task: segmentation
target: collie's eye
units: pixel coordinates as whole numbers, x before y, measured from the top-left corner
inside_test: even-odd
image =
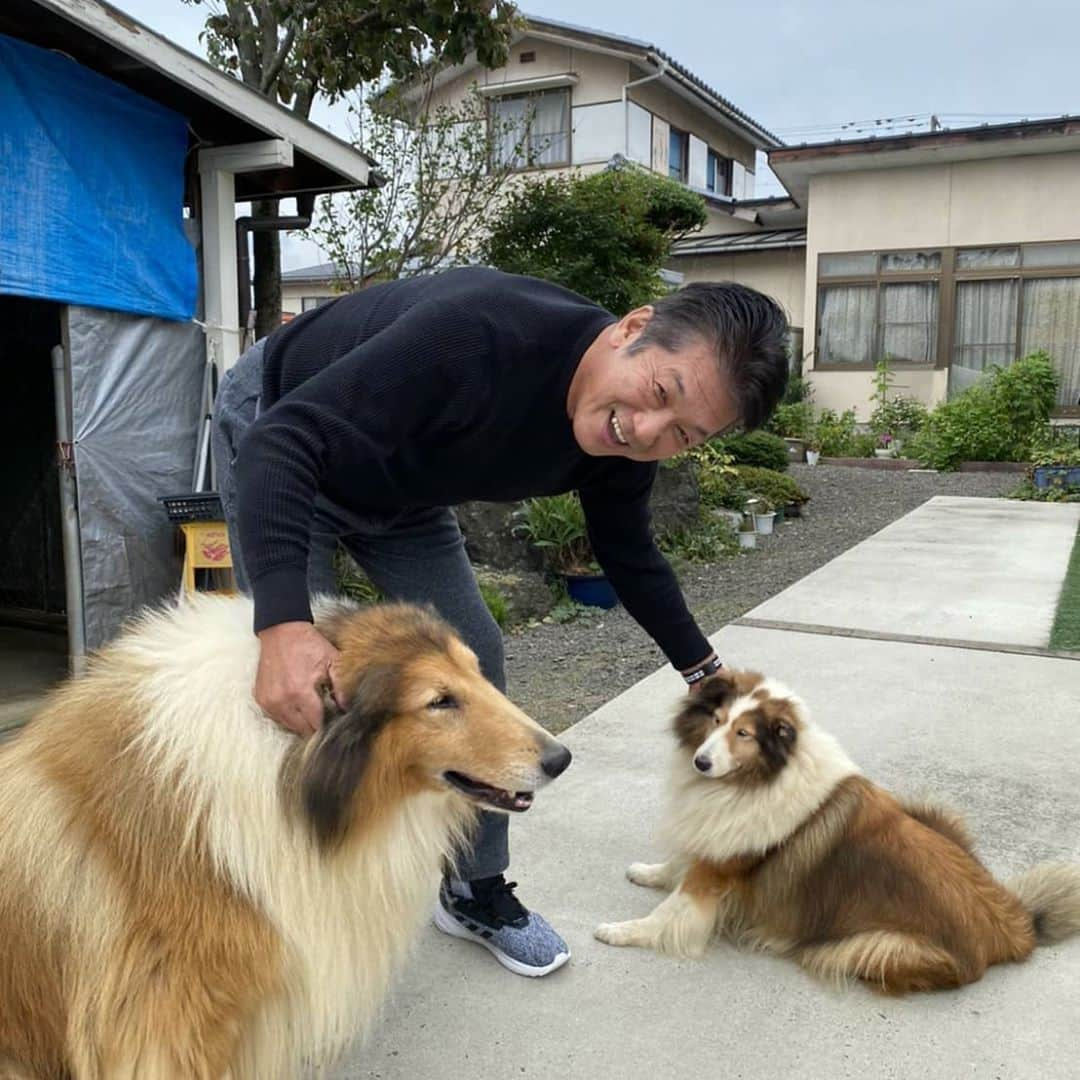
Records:
[[[749,731],[745,729],[738,729],[736,733],[738,738],[748,738],[752,736]]]
[[[440,696],[428,704],[428,708],[440,710],[457,709],[459,706],[459,701],[451,694],[447,693]]]

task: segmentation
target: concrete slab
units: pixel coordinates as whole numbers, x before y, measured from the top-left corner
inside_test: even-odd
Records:
[[[1048,645],[1057,602],[1080,519],[1080,505],[938,496],[749,612],[745,618],[864,631],[882,635],[896,634],[947,640],[1043,647]]]
[[[506,973],[481,949],[426,931],[372,1042],[335,1075],[342,1080],[400,1080],[446,1076],[549,1077],[564,1080],[666,1080],[671,1077],[946,1080],[968,1077],[1014,1080],[1062,1080],[1079,1075],[1074,1042],[1080,1021],[1080,940],[1038,951],[1027,965],[994,968],[980,983],[957,992],[889,1001],[860,988],[840,992],[812,980],[788,962],[717,945],[701,963],[679,963],[646,951],[609,949],[591,938],[596,923],[645,914],[658,896],[623,879],[626,864],[651,855],[670,743],[666,723],[682,682],[666,668],[644,680],[566,734],[576,763],[512,828],[513,876],[522,882],[522,895],[565,933],[575,956],[568,968],[535,982]],[[1004,876],[1044,858],[1080,858],[1080,662],[729,626],[712,639],[729,664],[766,669],[794,686],[872,778],[904,793],[932,792],[966,811],[988,865]]]

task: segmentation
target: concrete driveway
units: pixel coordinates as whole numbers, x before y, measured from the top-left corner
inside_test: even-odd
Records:
[[[1080,939],[1037,952],[1026,965],[994,968],[980,983],[957,992],[890,1001],[858,987],[841,992],[820,984],[787,962],[718,944],[702,962],[679,963],[645,951],[612,949],[591,939],[595,923],[645,914],[658,897],[625,881],[624,866],[652,854],[670,740],[665,727],[682,682],[666,668],[644,680],[566,733],[575,765],[513,828],[514,872],[522,897],[562,930],[575,953],[571,965],[545,980],[525,980],[502,970],[482,949],[426,931],[373,1040],[335,1075],[341,1078],[529,1077],[662,1080],[673,1077],[956,1080],[960,1077],[1047,1080],[1080,1077]],[[730,625],[712,639],[729,665],[760,668],[791,683],[873,779],[901,793],[934,793],[966,812],[985,861],[1003,876],[1044,858],[1080,858],[1080,661],[1038,653],[1080,516],[1080,507],[937,498],[748,615],[749,625]],[[1020,603],[1017,578],[1024,580],[1029,603]]]

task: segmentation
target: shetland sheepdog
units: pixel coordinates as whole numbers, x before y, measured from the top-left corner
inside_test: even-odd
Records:
[[[372,1022],[390,978],[433,903],[443,862],[468,833],[478,806],[507,811],[527,810],[534,791],[568,766],[571,754],[483,679],[475,655],[432,612],[403,604],[359,609],[339,602],[316,603],[316,625],[340,649],[345,710],[329,709],[319,733],[304,741],[272,723],[255,705],[252,690],[259,655],[249,600],[203,596],[173,609],[149,613],[93,660],[86,676],[65,683],[21,733],[0,749],[0,1075],[148,1080],[288,1080],[330,1061]]]
[[[720,672],[682,703],[673,725],[678,744],[666,830],[672,856],[665,864],[632,864],[626,873],[633,883],[672,891],[646,918],[598,926],[595,937],[611,945],[648,947],[686,957],[699,956],[716,933],[790,957],[814,974],[834,981],[860,980],[886,994],[953,988],[978,980],[991,964],[1026,960],[1037,943],[1056,941],[1080,931],[1080,864],[1046,863],[1000,885],[976,857],[964,822],[953,812],[933,805],[901,802],[863,777],[835,740],[812,723],[805,704],[779,683],[752,672]]]

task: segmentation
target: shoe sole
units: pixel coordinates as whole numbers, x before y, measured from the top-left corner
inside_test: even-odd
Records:
[[[457,922],[452,915],[446,912],[441,903],[435,908],[434,923],[437,928],[448,935],[472,942],[486,948],[502,966],[514,973],[526,977],[541,977],[549,974],[561,967],[570,959],[570,951],[560,952],[548,965],[540,967],[526,965],[513,959],[488,941],[474,934]]]

